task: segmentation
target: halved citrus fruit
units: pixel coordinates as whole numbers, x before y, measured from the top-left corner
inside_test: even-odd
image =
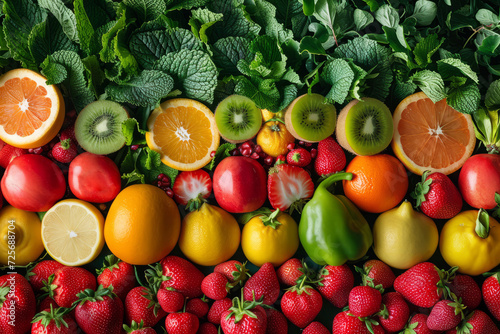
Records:
[[[104,245],[104,217],[96,207],[89,203],[81,200],[73,199],[67,199],[57,203],[47,211],[42,221],[42,240],[47,253],[55,260],[67,266],[80,266],[91,262],[98,256]]]
[[[203,104],[194,100],[182,98],[167,100],[154,110],[148,120],[147,125],[149,130],[146,134],[146,140],[149,148],[160,153],[162,162],[171,167],[183,171],[191,171],[204,167],[211,159],[211,152],[216,150],[219,146],[220,138],[215,121],[214,114]]]
[[[0,139],[13,146],[23,148],[37,148],[50,142],[57,134],[62,126],[65,114],[65,104],[60,91],[56,85],[46,85],[46,78],[31,70],[19,68],[9,71],[0,77]]]
[[[459,169],[472,154],[476,139],[471,115],[461,113],[452,108],[447,104],[445,99],[435,103],[422,92],[418,92],[405,98],[397,107],[393,115],[394,133],[391,145],[395,154],[408,169],[415,174],[422,175],[424,171],[439,172],[448,175]]]

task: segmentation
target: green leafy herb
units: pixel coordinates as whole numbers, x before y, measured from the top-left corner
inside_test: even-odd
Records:
[[[75,14],[66,6],[62,0],[38,0],[39,6],[49,11],[58,21],[67,37],[72,41],[79,44],[79,39],[77,30]]]
[[[223,144],[219,146],[215,153],[214,157],[212,159],[209,164],[204,167],[205,168],[209,170],[213,170],[218,163],[225,158],[231,156],[230,152],[236,148],[236,145],[231,143],[223,143]]]

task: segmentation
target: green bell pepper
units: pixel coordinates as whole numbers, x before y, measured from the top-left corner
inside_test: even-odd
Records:
[[[332,194],[327,188],[337,181],[342,180],[351,180],[353,175],[349,173],[341,172],[332,175],[320,183],[310,201],[304,206],[299,226],[299,235],[301,243],[310,258],[318,264],[338,266],[343,264],[348,260],[357,260],[364,256],[372,244],[373,238],[369,224],[356,206],[344,196]]]

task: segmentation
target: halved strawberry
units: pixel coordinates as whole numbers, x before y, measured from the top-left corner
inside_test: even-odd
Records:
[[[268,183],[268,197],[273,208],[283,211],[290,208],[290,214],[295,210],[301,211],[305,199],[310,198],[314,192],[314,186],[310,174],[302,168],[285,164],[279,164],[269,170]]]
[[[0,140],[0,167],[5,168],[6,168],[11,161],[18,156],[29,153],[28,152],[28,150],[15,147],[8,144]]]
[[[209,197],[212,190],[212,181],[207,171],[199,169],[194,171],[182,171],[176,178],[172,189],[174,193],[174,198],[177,203],[183,205],[187,205],[189,210],[197,209],[197,207],[204,201],[202,200]]]

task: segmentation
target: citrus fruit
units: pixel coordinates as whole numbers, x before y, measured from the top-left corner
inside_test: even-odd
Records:
[[[439,172],[448,175],[459,169],[472,154],[476,139],[474,131],[474,127],[471,116],[459,112],[450,107],[444,99],[435,103],[422,92],[418,92],[405,98],[397,107],[393,114],[394,130],[392,145],[394,153],[403,164],[413,173],[422,175],[424,171]]]
[[[399,207],[386,211],[378,216],[373,226],[373,249],[377,257],[384,262],[392,267],[399,269],[407,269],[421,262],[428,260],[434,253],[437,248],[439,236],[437,227],[433,220],[422,213],[413,210],[411,203],[405,200]]]
[[[25,265],[36,260],[40,256],[44,249],[41,237],[41,221],[36,213],[18,209],[12,206],[5,206],[0,211],[0,265]]]
[[[80,266],[88,263],[94,260],[100,253],[104,245],[103,231],[104,223],[104,218],[100,211],[90,203],[76,199],[67,199],[58,202],[47,211],[42,221],[42,227],[41,231],[43,243],[48,254],[55,260],[67,266]]]
[[[287,154],[288,150],[287,146],[295,141],[295,137],[288,131],[284,123],[277,121],[271,121],[263,124],[257,135],[256,140],[257,144],[261,147],[263,152],[273,157]]]
[[[232,215],[221,208],[204,203],[199,210],[193,211],[187,214],[183,219],[179,241],[179,246],[181,250],[188,259],[200,265],[207,266],[213,266],[223,262],[231,258],[236,251],[240,243],[240,229],[236,220]]]
[[[361,210],[373,213],[379,213],[391,209],[401,202],[406,194],[408,187],[408,178],[407,173],[404,167],[395,157],[385,154],[378,154],[371,156],[356,156],[347,166],[346,171],[353,174],[352,180],[343,180],[343,186],[345,195]]]
[[[114,200],[107,214],[104,230],[104,236],[108,247],[113,254],[125,262],[135,265],[147,265],[158,261],[170,253],[176,244],[179,236],[180,226],[180,214],[174,201],[163,191],[155,186],[143,184],[137,184],[124,188]]]
[[[37,148],[50,142],[57,134],[62,126],[65,114],[65,104],[60,91],[56,85],[46,85],[46,78],[31,70],[19,68],[10,71],[0,76],[0,139],[13,146],[21,148]]]
[[[149,132],[146,133],[146,140],[149,148],[160,153],[162,162],[167,165],[173,168],[184,171],[190,171],[198,169],[206,165],[211,159],[211,152],[216,150],[219,146],[220,138],[213,113],[203,104],[194,100],[181,98],[166,101],[153,111],[147,122]]]

